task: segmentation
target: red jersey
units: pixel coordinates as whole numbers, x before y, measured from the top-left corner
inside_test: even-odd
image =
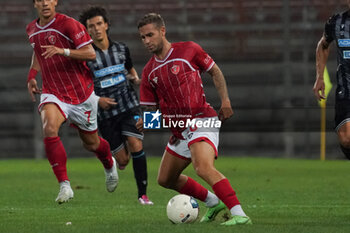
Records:
[[[215,111],[206,101],[201,76],[202,72],[210,70],[215,63],[211,57],[197,44],[193,42],[179,42],[171,44],[171,48],[165,58],[162,60],[157,59],[155,55],[152,57],[143,69],[140,91],[140,101],[141,105],[159,105],[163,118],[171,118],[171,121],[218,116]],[[184,129],[182,128],[170,128],[176,137],[182,138],[181,133]]]
[[[65,15],[57,13],[53,19],[49,23],[44,26],[40,26],[37,19],[28,24],[26,30],[30,42],[33,48],[41,69],[42,83],[42,92],[52,94],[65,103],[74,104],[79,104],[85,101],[90,96],[93,91],[93,80],[90,72],[86,65],[85,61],[78,60],[59,55],[54,55],[53,57],[46,59],[40,55],[46,50],[40,47],[43,45],[53,45],[57,47],[63,48],[78,49],[93,42],[84,26],[74,19]]]

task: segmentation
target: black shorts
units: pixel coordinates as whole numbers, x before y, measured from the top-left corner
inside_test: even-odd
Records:
[[[344,125],[345,123],[350,122],[350,100],[337,100],[335,106],[335,129],[337,132],[340,128],[340,127]]]
[[[126,136],[134,137],[138,138],[142,140],[144,134],[138,131],[135,125],[138,117],[141,117],[141,110],[137,107],[122,113],[118,115],[100,122],[98,122],[98,128],[101,136],[109,142],[112,153],[116,153],[125,147]]]

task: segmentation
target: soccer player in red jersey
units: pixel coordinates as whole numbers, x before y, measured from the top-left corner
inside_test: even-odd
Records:
[[[173,135],[166,148],[160,166],[158,176],[158,183],[162,186],[194,197],[204,202],[209,209],[200,221],[207,222],[214,220],[217,214],[227,206],[233,217],[221,225],[251,224],[250,218],[245,214],[235,193],[226,177],[215,168],[214,161],[217,156],[220,123],[233,116],[233,112],[229,98],[225,79],[221,71],[210,56],[197,44],[193,42],[186,42],[170,43],[166,37],[166,29],[163,19],[159,14],[149,13],[138,22],[138,28],[143,44],[153,55],[146,65],[143,70],[140,91],[140,103],[154,109],[159,107],[163,115],[164,121],[169,123]],[[212,77],[221,100],[221,106],[218,117],[214,109],[206,101],[200,74],[207,71]],[[197,174],[212,187],[214,194],[191,178],[181,173],[192,162]],[[181,123],[189,121],[197,123],[193,125],[181,125]],[[142,131],[142,122],[138,121],[137,126]],[[210,122],[209,127],[199,127],[205,125],[205,122]]]
[[[60,127],[68,119],[72,125],[77,128],[84,147],[88,150],[94,152],[105,168],[107,190],[112,193],[117,186],[118,178],[115,161],[111,154],[109,143],[97,135],[97,106],[99,98],[94,93],[93,81],[89,70],[86,65],[85,61],[95,59],[95,52],[91,45],[92,41],[84,26],[72,18],[56,12],[57,0],[32,0],[39,17],[27,25],[26,31],[34,51],[27,82],[28,91],[33,101],[35,101],[35,94],[41,94],[39,108],[42,123],[45,151],[54,173],[60,185],[60,190],[56,200],[59,204],[69,201],[74,196],[67,174],[66,164],[67,158],[65,150],[58,134]],[[38,86],[35,77],[40,70],[42,78],[42,91]]]

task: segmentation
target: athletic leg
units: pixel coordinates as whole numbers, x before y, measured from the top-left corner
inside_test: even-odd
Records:
[[[92,132],[87,132],[79,129],[79,135],[82,140],[84,148],[92,152],[94,152],[103,165],[105,169],[106,181],[106,185],[107,191],[112,192],[115,190],[118,184],[119,177],[116,168],[116,162],[111,153],[109,143],[104,139],[98,136],[97,132],[91,133]]]
[[[118,164],[118,166],[120,170],[124,170],[125,168],[128,164],[130,160],[130,156],[126,147],[123,146],[118,152],[114,152],[113,155],[116,159]]]
[[[227,178],[215,168],[214,163],[215,156],[215,152],[214,148],[210,144],[205,141],[199,141],[191,144],[190,149],[192,158],[192,162],[197,175],[207,182],[212,188],[216,195],[228,208],[233,216],[239,216],[246,217],[246,220],[245,220],[236,224],[245,224],[251,221],[246,215],[242,209],[238,199],[235,192],[231,186]]]
[[[165,188],[174,190],[180,192],[182,188],[183,188],[187,181],[188,177],[180,173],[189,165],[191,161],[190,160],[186,160],[175,156],[171,154],[166,150],[163,155],[160,165],[158,173],[157,181],[159,185]]]
[[[344,124],[339,128],[337,133],[338,137],[338,138],[342,152],[343,152],[347,159],[350,159],[350,122],[347,122]]]
[[[50,163],[54,173],[60,185],[60,191],[56,199],[59,204],[70,201],[69,199],[73,198],[74,194],[70,186],[70,183],[68,178],[66,165],[67,159],[66,152],[58,134],[60,128],[65,119],[57,105],[53,103],[48,103],[43,105],[41,109],[41,118],[43,129],[44,143],[46,155]]]
[[[147,194],[147,187],[148,181],[147,166],[146,155],[144,151],[143,150],[142,140],[136,137],[127,136],[127,140],[128,148],[129,148],[133,162],[133,169],[138,191],[138,199],[141,204],[148,205],[153,205],[153,202],[148,199]]]

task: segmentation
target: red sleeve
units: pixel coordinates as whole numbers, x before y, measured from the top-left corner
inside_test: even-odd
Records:
[[[194,49],[195,54],[194,58],[195,64],[199,67],[201,71],[208,71],[212,68],[215,63],[213,59],[203,50],[201,46],[196,43],[192,42],[192,45]]]
[[[66,22],[65,21],[65,25],[67,25],[66,30],[66,35],[72,40],[74,44],[76,49],[78,49],[84,46],[93,42],[89,34],[84,26],[79,22],[72,18],[68,18]]]
[[[140,104],[143,105],[157,105],[158,103],[158,99],[157,97],[154,89],[151,85],[148,79],[147,75],[145,75],[145,71],[143,71],[142,76],[140,88]]]

